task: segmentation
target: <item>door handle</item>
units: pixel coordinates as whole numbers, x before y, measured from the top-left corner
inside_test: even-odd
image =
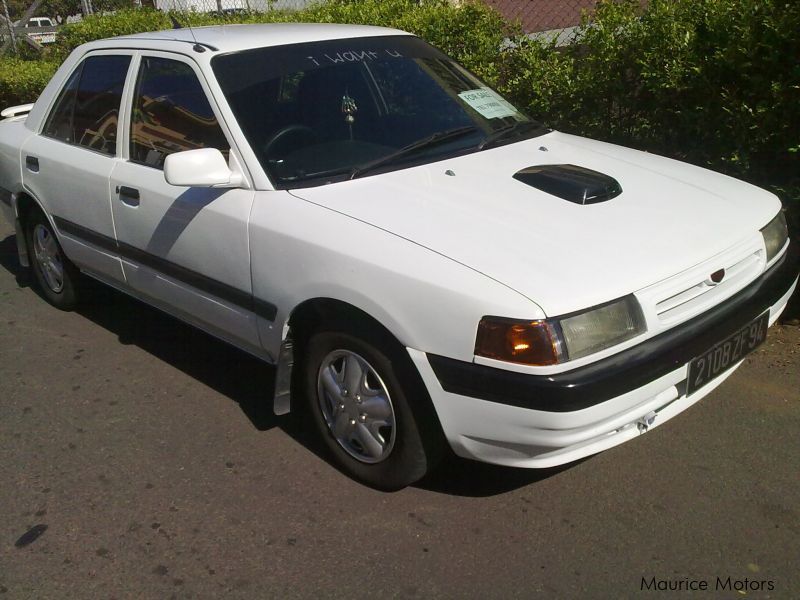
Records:
[[[130,206],[138,206],[140,203],[140,194],[138,189],[126,186],[116,186],[116,191],[121,201]]]
[[[29,171],[34,172],[39,172],[40,168],[38,158],[33,156],[26,156],[26,166]]]

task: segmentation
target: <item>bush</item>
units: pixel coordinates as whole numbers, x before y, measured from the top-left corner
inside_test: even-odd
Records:
[[[102,15],[96,14],[89,16],[78,22],[64,26],[59,33],[55,46],[55,54],[62,60],[76,47],[86,42],[117,36],[168,29],[172,26],[168,13],[146,8],[135,10],[122,10],[110,15]]]
[[[497,51],[507,34],[513,32],[500,15],[477,0],[471,0],[455,5],[446,0],[430,0],[421,3],[414,0],[330,0],[300,11],[271,11],[226,17],[199,13],[176,13],[175,17],[183,25],[197,26],[228,23],[293,22],[318,22],[368,24],[392,27],[416,33],[488,79],[494,79]],[[56,46],[56,55],[62,60],[78,45],[93,40],[148,31],[170,29],[172,25],[169,14],[151,9],[120,10],[113,15],[91,16],[78,23],[68,25],[63,28]]]
[[[519,40],[516,48],[505,54],[498,85],[536,116],[560,129],[630,145],[704,165],[790,194],[797,205],[800,186],[800,54],[800,4],[776,0],[651,0],[644,10],[637,0],[601,1],[592,19],[586,19],[576,34],[578,42],[562,51],[530,40]]]
[[[515,33],[496,12],[477,0],[468,0],[457,6],[445,0],[429,0],[422,3],[412,0],[330,0],[301,11],[272,11],[224,17],[219,15],[194,13],[175,13],[176,19],[185,26],[199,26],[230,23],[288,22],[332,22],[381,25],[406,30],[417,34],[456,58],[489,81],[496,79],[497,51],[507,34]],[[0,61],[0,89],[4,106],[32,101],[37,97],[60,62],[77,46],[98,39],[145,32],[172,29],[170,13],[144,8],[121,10],[109,15],[92,15],[79,22],[63,26],[54,48],[48,49],[47,62],[8,60]]]
[[[58,66],[59,63],[39,61],[28,61],[17,59],[6,59],[0,60],[0,110],[12,106],[34,102],[42,90],[49,81]]]
[[[519,34],[519,30],[506,23],[498,13],[477,0],[469,0],[456,4],[446,0],[429,0],[422,2],[418,0],[332,0],[303,11],[288,15],[296,21],[350,23],[387,26],[414,33],[453,57],[480,76],[490,81],[497,79],[498,53],[508,35]]]

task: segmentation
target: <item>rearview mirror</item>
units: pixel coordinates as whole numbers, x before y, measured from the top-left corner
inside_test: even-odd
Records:
[[[204,148],[173,153],[167,156],[164,165],[164,176],[168,184],[177,186],[200,187],[237,187],[242,184],[243,178],[241,174],[231,170],[221,152],[215,148]]]

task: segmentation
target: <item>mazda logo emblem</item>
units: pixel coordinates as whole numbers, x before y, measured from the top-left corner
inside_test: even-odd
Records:
[[[716,285],[720,283],[724,279],[725,275],[725,269],[720,269],[710,275],[706,283],[710,285]]]

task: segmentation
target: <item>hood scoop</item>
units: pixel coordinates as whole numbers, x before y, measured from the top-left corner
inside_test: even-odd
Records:
[[[552,195],[580,205],[593,204],[607,201],[621,194],[622,188],[618,181],[607,175],[585,168],[569,164],[547,165],[534,166],[523,169],[514,174],[514,178],[521,182]]]

